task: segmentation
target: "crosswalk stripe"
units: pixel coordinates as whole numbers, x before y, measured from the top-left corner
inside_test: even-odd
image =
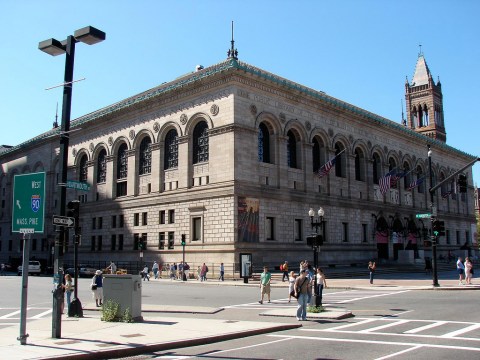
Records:
[[[474,324],[467,327],[454,331],[448,333],[441,336],[439,337],[445,338],[449,338],[454,337],[458,335],[465,334],[463,333],[469,332],[476,329],[480,328],[480,324]]]
[[[52,313],[52,309],[48,309],[50,310],[45,311],[34,316],[30,317],[30,319],[38,319],[50,313]]]
[[[398,320],[390,323],[367,329],[359,331],[359,333],[367,333],[372,332],[390,327],[396,326],[402,324],[410,322],[407,320]]]
[[[19,314],[20,312],[20,310],[19,310],[12,312],[8,314],[1,316],[0,315],[0,319],[7,319],[11,318],[15,315]],[[27,312],[29,309],[30,308],[27,308]]]
[[[429,329],[443,325],[449,323],[445,321],[436,321],[436,322],[416,328],[403,332],[406,334],[415,334]]]
[[[365,319],[365,320],[348,324],[335,327],[326,329],[328,331],[335,331],[337,330],[346,328],[351,327],[358,325],[369,323],[378,320],[376,319]]]

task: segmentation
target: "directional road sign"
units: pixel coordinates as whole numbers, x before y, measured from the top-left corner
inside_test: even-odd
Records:
[[[45,172],[28,174],[15,175],[14,179],[14,183],[12,215],[12,232],[29,233],[44,233],[45,195],[45,183],[46,181]]]
[[[88,183],[77,181],[71,180],[67,180],[66,184],[64,185],[68,188],[76,189],[77,190],[88,191],[90,190],[90,186]]]
[[[74,227],[75,225],[75,219],[76,218],[63,216],[53,215],[52,217],[53,225],[63,226],[70,227]]]
[[[432,215],[429,213],[426,213],[422,214],[416,214],[416,218],[430,218]]]

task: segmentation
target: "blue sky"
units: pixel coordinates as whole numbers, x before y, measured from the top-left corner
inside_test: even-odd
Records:
[[[206,0],[202,1],[92,0],[72,1],[0,0],[0,29],[2,34],[0,92],[1,144],[15,145],[50,129],[55,116],[57,102],[61,113],[62,89],[44,90],[63,82],[65,56],[52,57],[38,50],[38,42],[52,37],[62,40],[79,28],[92,25],[106,32],[107,40],[91,47],[81,43],[76,47],[74,79],[87,78],[73,86],[72,119],[103,107],[192,71],[197,64],[209,66],[224,60],[231,41],[231,21],[235,21],[235,41],[240,60],[328,94],[394,121],[401,122],[405,78],[412,79],[420,44],[429,67],[435,79],[440,78],[443,91],[447,144],[475,156],[480,156],[480,147],[477,142],[480,126],[478,111],[480,75],[480,21],[480,0],[394,0],[242,1]],[[480,163],[474,166],[474,182],[480,183]]]

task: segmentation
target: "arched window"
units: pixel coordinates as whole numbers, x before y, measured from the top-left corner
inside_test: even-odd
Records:
[[[355,180],[360,181],[365,181],[365,173],[364,168],[365,160],[363,151],[361,149],[357,148],[355,151]]]
[[[117,157],[117,179],[123,179],[127,178],[128,172],[128,164],[127,149],[127,145],[124,143],[119,147]]]
[[[423,171],[421,167],[419,165],[417,168],[417,181],[423,178],[424,178]],[[423,182],[417,186],[418,193],[424,193],[425,179],[423,179]]]
[[[418,107],[418,127],[424,127],[425,125],[424,121],[424,117],[422,107],[420,104]]]
[[[424,122],[423,120],[424,126],[428,126],[429,124],[429,116],[428,109],[427,105],[424,105],[423,112]]]
[[[164,169],[178,168],[178,137],[177,130],[171,128],[168,132],[165,138],[164,157]]]
[[[151,174],[151,141],[149,137],[147,136],[142,140],[140,144],[139,161],[139,175]]]
[[[391,173],[393,180],[390,181],[390,187],[396,189],[397,187],[397,182],[395,177],[400,171],[397,166],[394,158],[390,158],[389,161],[389,173]]]
[[[335,168],[335,175],[338,177],[345,177],[346,172],[345,153],[343,145],[339,143],[335,143],[335,153],[336,157]]]
[[[107,167],[106,156],[106,151],[107,150],[103,149],[99,152],[97,160],[97,183],[102,183],[106,182]]]
[[[320,168],[322,164],[321,165],[320,156],[320,143],[317,138],[314,138],[313,141],[312,157],[313,165],[313,172],[316,173]]]
[[[414,106],[412,110],[412,124],[413,128],[418,127],[418,116],[416,107]]]
[[[379,155],[376,153],[374,153],[373,156],[373,183],[375,184],[379,184],[380,172],[381,165],[381,161]]]
[[[294,133],[290,130],[287,133],[287,161],[288,167],[293,168],[298,168],[297,163],[297,140]]]
[[[87,156],[87,155],[84,154],[81,158],[80,160],[79,167],[79,181],[83,182],[87,182],[88,176]]]
[[[266,163],[270,163],[270,135],[269,131],[267,127],[264,123],[260,123],[258,133],[258,161]]]
[[[208,130],[208,126],[206,122],[202,121],[197,124],[194,129],[193,134],[193,164],[204,162],[207,162],[209,159],[209,143]]]
[[[405,169],[403,170],[405,174],[403,178],[404,180],[404,189],[408,189],[412,181],[412,178],[409,164],[406,162],[405,161],[403,168]]]
[[[128,173],[128,161],[127,146],[124,142],[123,144],[119,146],[117,157],[116,175],[117,179],[117,189],[116,193],[117,197],[122,196],[127,196],[127,181],[126,181]]]

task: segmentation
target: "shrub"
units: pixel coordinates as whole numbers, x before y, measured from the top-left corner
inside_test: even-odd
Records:
[[[307,308],[307,312],[314,313],[320,313],[326,310],[324,308],[323,306],[308,306]]]

